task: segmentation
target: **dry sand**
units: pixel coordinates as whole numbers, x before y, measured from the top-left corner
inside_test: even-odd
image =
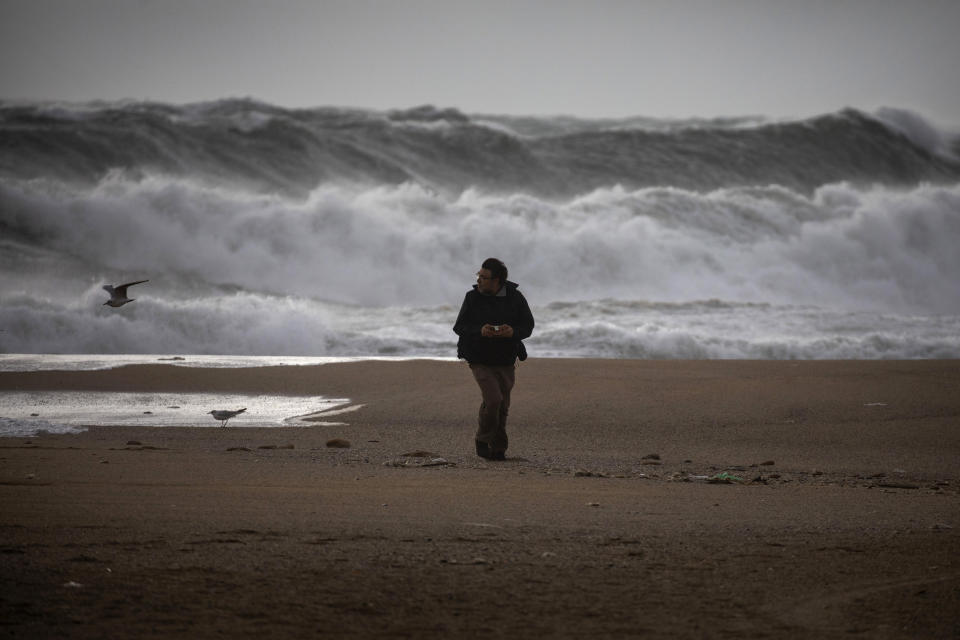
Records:
[[[365,407],[307,428],[92,428],[84,434],[0,439],[0,635],[21,638],[301,637],[362,638],[668,638],[958,638],[960,625],[960,361],[787,362],[535,360],[520,365],[510,420],[511,447],[506,462],[487,462],[472,455],[472,433],[479,396],[465,364],[438,361],[366,362],[306,367],[207,370],[158,365],[89,372],[0,373],[0,390],[211,391],[346,397]],[[717,485],[703,480],[724,471],[743,481]],[[349,449],[325,446],[334,437],[350,441]]]

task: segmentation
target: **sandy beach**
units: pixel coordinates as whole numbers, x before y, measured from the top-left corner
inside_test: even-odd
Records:
[[[0,439],[0,636],[22,638],[274,637],[279,638],[728,638],[957,638],[960,626],[960,361],[676,361],[531,359],[519,367],[508,429],[512,444],[503,463],[473,456],[472,439],[479,396],[466,364],[440,361],[356,362],[317,366],[202,370],[159,364],[100,371],[0,373],[0,391],[61,390],[318,395],[343,398],[363,407],[297,428],[92,427],[82,434]]]

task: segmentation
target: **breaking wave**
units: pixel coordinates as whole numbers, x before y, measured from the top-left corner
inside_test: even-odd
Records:
[[[912,113],[887,109],[872,115],[850,110],[798,122],[771,122],[761,118],[679,121],[474,116],[427,107],[386,113],[339,109],[288,110],[252,101],[229,100],[184,106],[138,103],[72,105],[0,104],[0,351],[11,353],[173,353],[330,356],[391,355],[450,356],[452,320],[480,262],[492,254],[505,260],[537,313],[538,329],[530,343],[533,355],[716,358],[795,358],[960,357],[957,326],[960,315],[960,173],[956,139]],[[137,301],[118,310],[104,307],[102,284],[149,279],[129,291]]]
[[[117,170],[192,179],[203,183],[303,196],[326,184],[397,185],[410,182],[453,194],[473,187],[487,192],[567,198],[618,184],[628,190],[654,186],[706,190],[732,186],[778,184],[801,192],[838,181],[908,185],[924,181],[955,182],[960,176],[956,138],[941,132],[918,115],[888,108],[873,116],[853,109],[801,121],[771,122],[758,118],[670,121],[636,118],[617,120],[468,116],[453,109],[420,108],[386,113],[344,109],[286,109],[250,100],[225,100],[181,106],[152,103],[95,103],[80,105],[0,103],[0,128],[5,142],[0,149],[0,169],[6,177],[49,178],[95,183]]]

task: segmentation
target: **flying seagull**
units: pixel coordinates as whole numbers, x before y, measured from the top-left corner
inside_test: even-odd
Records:
[[[215,419],[221,421],[221,427],[225,426],[228,420],[246,411],[246,408],[242,408],[236,411],[224,410],[213,410],[209,412],[213,417]]]
[[[127,298],[127,288],[133,285],[148,282],[148,280],[141,280],[119,285],[115,287],[110,285],[104,285],[103,288],[105,290],[111,295],[111,299],[103,304],[113,307],[120,307],[129,302],[134,300]]]

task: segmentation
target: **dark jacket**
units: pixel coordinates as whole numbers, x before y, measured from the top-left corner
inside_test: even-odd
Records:
[[[534,320],[527,301],[519,291],[516,283],[508,281],[497,295],[485,295],[480,293],[476,285],[466,294],[453,329],[459,337],[458,343],[457,356],[473,364],[512,365],[518,356],[525,360],[526,352],[521,341],[531,335],[534,327]],[[481,336],[481,329],[484,324],[501,325],[510,325],[514,331],[512,338],[488,338]]]

